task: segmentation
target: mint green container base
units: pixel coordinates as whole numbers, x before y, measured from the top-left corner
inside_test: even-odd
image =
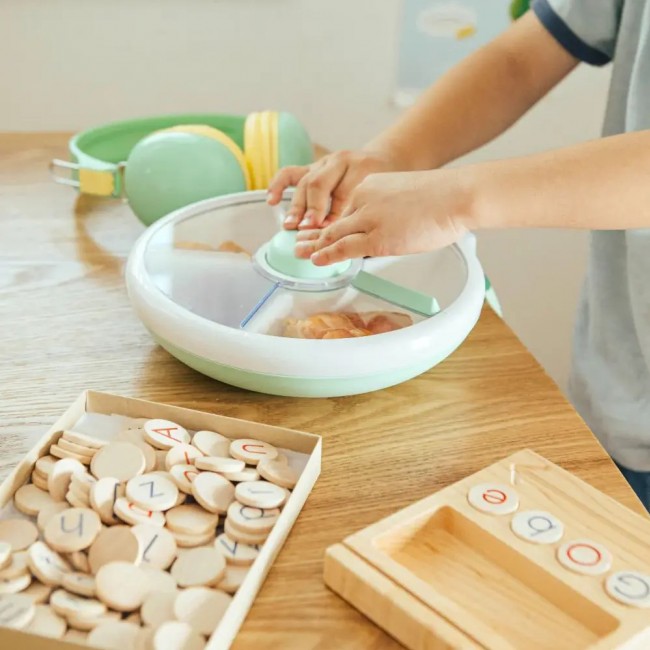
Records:
[[[227,384],[255,392],[287,397],[317,398],[351,396],[376,391],[396,385],[413,378],[429,370],[450,355],[458,346],[445,349],[435,357],[424,360],[415,365],[395,371],[383,373],[379,375],[357,376],[346,378],[303,378],[271,375],[248,371],[224,365],[199,357],[164,340],[149,330],[154,339],[173,356],[191,368],[207,376]]]

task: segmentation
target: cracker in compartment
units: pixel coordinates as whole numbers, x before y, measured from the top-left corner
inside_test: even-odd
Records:
[[[327,339],[352,338],[373,335],[398,330],[413,324],[412,318],[407,314],[399,312],[381,312],[325,312],[313,315],[303,319],[288,318],[284,319],[283,324],[282,336],[291,338],[312,339]]]

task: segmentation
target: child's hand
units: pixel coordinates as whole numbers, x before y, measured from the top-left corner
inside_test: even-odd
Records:
[[[340,217],[350,198],[352,191],[367,176],[373,173],[394,171],[398,169],[398,165],[389,155],[381,153],[340,151],[326,156],[312,165],[301,167],[296,166],[283,168],[276,174],[268,189],[268,202],[272,205],[279,204],[283,191],[290,186],[296,187],[285,224],[286,229],[320,228],[333,222]]]
[[[467,200],[459,182],[459,174],[454,170],[389,173],[369,175],[352,193],[350,206],[340,220],[322,230],[312,230],[298,234],[297,257],[311,258],[314,263],[320,266],[348,259],[417,253],[444,247],[458,241],[466,231]]]

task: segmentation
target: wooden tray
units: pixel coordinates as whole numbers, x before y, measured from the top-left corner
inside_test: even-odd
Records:
[[[321,454],[321,438],[317,435],[166,405],[94,391],[85,391],[78,398],[0,485],[0,510],[10,501],[18,488],[27,482],[37,459],[46,454],[51,444],[57,441],[63,430],[71,430],[84,413],[116,414],[134,418],[161,418],[173,421],[190,430],[214,430],[230,438],[253,438],[268,442],[277,447],[299,452],[308,456],[306,465],[281,514],[224,616],[208,642],[205,650],[226,650],[230,647],[270,569],[290,532],[320,472]],[[0,650],[70,650],[90,647],[60,641],[0,627]]]
[[[351,536],[326,550],[324,579],[327,585],[411,650],[459,648],[477,650],[650,650],[650,519],[640,516],[532,451],[524,450],[456,483]],[[476,485],[475,492],[487,512],[470,505],[468,493]],[[512,527],[515,514],[520,527],[524,522],[529,540],[516,535]],[[560,540],[540,544],[537,529],[550,538],[560,531],[565,527]],[[624,604],[608,594],[607,589],[626,594],[631,604]],[[611,566],[607,568],[607,552],[611,553]],[[558,561],[561,555],[570,568]]]

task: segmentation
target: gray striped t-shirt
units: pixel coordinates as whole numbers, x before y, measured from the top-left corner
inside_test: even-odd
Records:
[[[637,471],[650,471],[650,228],[624,231],[595,231],[591,233],[588,270],[579,305],[574,344],[573,364],[570,382],[570,397],[578,411],[608,451],[620,464]],[[650,0],[533,0],[532,8],[545,27],[571,54],[590,64],[601,65],[614,62],[603,135],[650,129]],[[648,174],[648,211],[650,215],[650,168]],[[617,187],[612,183],[611,192],[617,193]]]

